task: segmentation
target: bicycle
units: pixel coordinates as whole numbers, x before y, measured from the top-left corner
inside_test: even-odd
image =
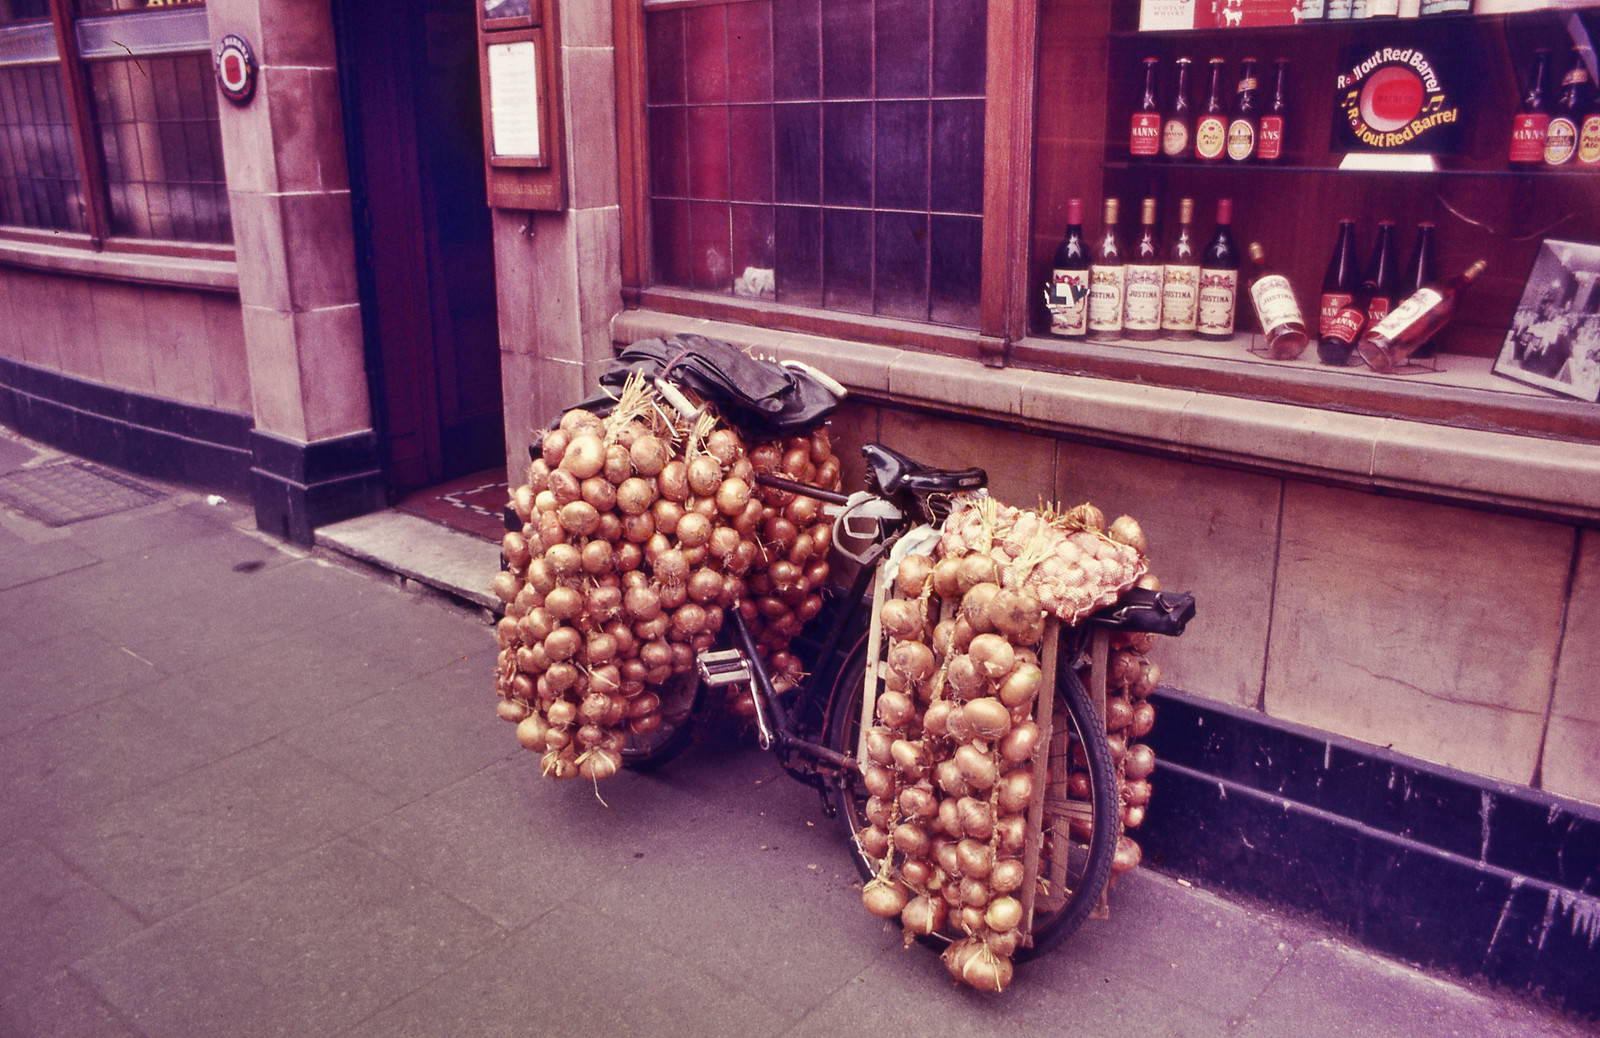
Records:
[[[834,512],[834,547],[859,564],[854,580],[806,629],[801,647],[811,666],[807,681],[780,696],[741,612],[729,609],[719,646],[699,653],[695,670],[669,692],[668,720],[653,734],[633,739],[623,754],[624,766],[641,772],[659,767],[686,749],[695,727],[706,719],[706,690],[747,683],[755,701],[754,721],[758,745],[775,755],[787,773],[821,792],[825,811],[843,822],[863,881],[872,879],[880,861],[861,846],[868,795],[862,781],[864,699],[868,693],[869,652],[885,561],[901,538],[923,524],[937,525],[947,516],[953,495],[986,493],[987,476],[981,468],[946,470],[923,465],[879,443],[865,445],[866,487],[852,495],[760,473],[758,484],[813,498]],[[1129,592],[1116,604],[1073,626],[1064,626],[1045,644],[1041,661],[1055,672],[1054,697],[1040,715],[1053,720],[1053,736],[1038,751],[1047,755],[1045,786],[1060,793],[1029,818],[1036,840],[1035,884],[1025,897],[1029,919],[1015,957],[1021,961],[1050,951],[1079,927],[1103,902],[1121,829],[1118,782],[1103,714],[1078,674],[1099,649],[1103,665],[1105,640],[1095,634],[1117,631],[1179,634],[1193,612],[1193,596],[1156,592]],[[926,940],[947,944],[953,937],[935,932]],[[1070,795],[1065,795],[1069,767],[1075,778]]]

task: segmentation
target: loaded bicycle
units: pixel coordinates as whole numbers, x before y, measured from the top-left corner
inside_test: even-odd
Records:
[[[795,778],[817,789],[845,829],[873,911],[905,918],[908,934],[1021,961],[1053,949],[1100,906],[1130,818],[1128,749],[1108,733],[1108,701],[1098,694],[1119,645],[1136,645],[1152,633],[1179,635],[1195,610],[1192,598],[1120,576],[1111,600],[1061,623],[1029,604],[1015,634],[1000,634],[984,617],[1029,601],[1023,579],[1070,530],[1093,552],[1112,544],[1093,508],[1029,518],[1009,531],[1008,549],[966,553],[967,566],[934,564],[959,521],[993,542],[997,512],[982,468],[944,469],[922,464],[882,443],[864,445],[865,485],[853,493],[804,481],[778,463],[743,465],[751,492],[723,502],[727,484],[654,513],[623,506],[622,516],[655,515],[640,551],[626,551],[633,530],[620,521],[617,549],[599,548],[602,532],[580,505],[569,509],[592,534],[579,551],[570,532],[529,503],[508,514],[508,528],[528,530],[559,568],[588,566],[590,554],[612,560],[582,606],[560,602],[560,613],[616,598],[622,625],[589,624],[588,647],[548,646],[561,618],[540,618],[561,580],[524,566],[527,607],[510,623],[499,684],[516,720],[522,704],[550,703],[530,721],[549,770],[583,771],[614,748],[622,766],[646,772],[679,755],[736,690],[758,741]],[[647,592],[660,578],[642,576],[653,543],[657,572],[680,567],[655,524],[678,531],[696,501],[734,516],[757,515],[759,500],[806,507],[830,533],[814,536],[855,568],[852,581],[833,585],[792,646],[804,673],[775,665],[770,626],[751,602],[753,584],[704,580],[704,597],[675,584],[666,610]],[[812,424],[844,396],[844,388],[805,366],[781,366],[773,385],[799,385],[806,400],[788,426],[749,389],[757,378],[711,341],[690,339],[620,362],[635,389],[642,371],[685,428],[707,430],[707,404],[742,418],[742,431],[752,442]],[[685,643],[615,666],[611,640],[677,633]],[[735,568],[733,537],[722,554],[704,537],[685,538],[695,575]],[[950,968],[976,986],[1003,987],[1010,969],[1000,977],[964,962]],[[585,406],[593,412],[635,404],[613,389]],[[678,610],[704,602],[689,630],[679,630]],[[603,467],[554,501],[599,484]],[[607,734],[605,710],[627,729],[626,739]],[[795,534],[778,531],[779,552],[794,546]],[[650,693],[627,688],[631,677],[648,681]],[[728,376],[723,385],[708,384],[706,370]],[[548,712],[556,709],[570,724],[562,730]],[[586,696],[565,692],[570,678]],[[1083,568],[1101,569],[1086,552]],[[612,580],[616,595],[597,594]]]

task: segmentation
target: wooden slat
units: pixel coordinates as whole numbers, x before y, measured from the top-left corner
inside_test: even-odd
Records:
[[[1048,777],[1049,750],[1053,734],[1052,723],[1060,626],[1058,619],[1050,618],[1046,623],[1042,657],[1040,662],[1043,678],[1035,709],[1035,719],[1041,730],[1039,744],[1046,752],[1036,753],[1033,764],[1034,787],[1027,814],[1026,840],[1023,859],[1024,873],[1022,905],[1023,911],[1022,929],[1024,942],[1031,945],[1032,924],[1037,895],[1039,862],[1043,839],[1042,823]]]
[[[867,645],[867,664],[865,671],[861,718],[856,749],[856,759],[863,764],[866,760],[866,734],[872,725],[881,672],[883,640],[881,621],[881,609],[886,595],[887,579],[884,568],[880,568],[875,578]]]

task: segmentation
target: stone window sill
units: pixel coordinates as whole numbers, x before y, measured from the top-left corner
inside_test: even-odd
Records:
[[[237,265],[229,250],[210,247],[175,247],[170,251],[191,253],[177,256],[168,252],[139,251],[108,248],[102,251],[92,250],[88,236],[63,234],[48,242],[17,238],[0,238],[0,264],[56,273],[80,275],[128,282],[187,288],[234,294],[238,291]]]
[[[1566,520],[1600,520],[1600,443],[1486,428],[1470,428],[1390,414],[1356,413],[1197,388],[1148,384],[1095,375],[984,366],[973,360],[643,310],[626,310],[612,320],[612,339],[618,343],[688,331],[724,339],[779,357],[813,363],[865,398],[913,405],[1106,444],[1372,490],[1399,491],[1438,500]],[[1487,374],[1487,360],[1461,365],[1450,395],[1467,407],[1475,396],[1503,393],[1520,401],[1525,395]],[[1334,379],[1366,378],[1353,372],[1311,372],[1307,375]],[[1535,407],[1548,403],[1540,393],[1529,400]]]

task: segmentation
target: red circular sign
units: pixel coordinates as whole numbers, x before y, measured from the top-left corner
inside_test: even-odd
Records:
[[[1405,66],[1391,65],[1379,69],[1363,84],[1359,103],[1362,118],[1373,129],[1382,132],[1397,132],[1420,114],[1425,96],[1425,87],[1419,75],[1413,70]]]
[[[248,101],[253,94],[256,76],[256,65],[248,43],[242,37],[230,34],[223,37],[219,42],[215,55],[215,65],[219,88],[227,99],[236,104],[242,104]]]

